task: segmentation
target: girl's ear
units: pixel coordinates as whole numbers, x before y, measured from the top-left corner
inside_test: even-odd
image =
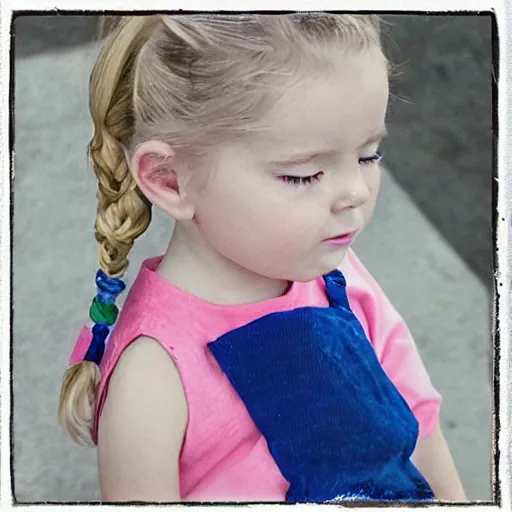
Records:
[[[191,220],[194,215],[194,207],[185,190],[185,186],[188,180],[188,170],[183,166],[178,165],[176,154],[168,144],[158,141],[148,141],[139,145],[129,162],[130,169],[139,188],[151,203],[177,220]]]

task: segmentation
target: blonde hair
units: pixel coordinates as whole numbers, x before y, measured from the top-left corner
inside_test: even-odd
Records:
[[[283,89],[275,86],[297,78],[307,64],[319,65],[329,62],[329,51],[334,46],[343,50],[361,50],[369,46],[380,46],[380,18],[373,15],[345,15],[321,13],[297,13],[288,15],[160,15],[108,18],[101,24],[100,37],[105,28],[113,29],[93,69],[90,85],[90,109],[94,125],[94,135],[89,145],[90,164],[98,180],[98,206],[95,227],[101,269],[110,277],[121,277],[128,266],[128,254],[136,238],[145,232],[151,220],[151,205],[138,188],[128,166],[126,156],[142,141],[157,139],[169,143],[179,156],[206,155],[208,146],[262,129],[261,119]],[[58,413],[72,438],[79,443],[90,443],[100,379],[99,367],[92,361],[84,361],[70,367],[64,376]]]

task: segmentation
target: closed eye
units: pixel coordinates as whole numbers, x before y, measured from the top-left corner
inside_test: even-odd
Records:
[[[324,172],[320,171],[314,175],[306,176],[302,177],[300,176],[282,175],[277,177],[285,183],[289,184],[293,186],[304,186],[309,185],[316,181],[319,181]]]
[[[369,165],[380,162],[382,160],[383,156],[383,152],[379,151],[378,150],[375,154],[369,157],[360,158],[358,162],[362,165]]]
[[[281,181],[287,184],[298,187],[310,185],[317,181],[319,181],[325,172],[320,171],[314,175],[306,176],[281,175],[277,177]],[[375,154],[369,157],[364,157],[359,159],[359,165],[370,165],[375,164],[381,161],[383,157],[383,152],[377,151]]]

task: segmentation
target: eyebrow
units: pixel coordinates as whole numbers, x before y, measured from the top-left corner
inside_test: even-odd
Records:
[[[273,161],[272,164],[279,165],[287,165],[301,163],[306,163],[319,156],[334,153],[333,148],[318,148],[320,149],[313,150],[303,153],[297,153],[278,160]],[[383,126],[380,130],[371,135],[361,144],[360,148],[363,148],[371,144],[382,141],[388,134],[387,126]]]

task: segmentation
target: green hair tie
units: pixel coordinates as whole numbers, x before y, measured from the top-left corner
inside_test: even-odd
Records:
[[[119,310],[115,304],[108,304],[104,303],[96,296],[92,302],[89,313],[91,320],[96,323],[101,324],[112,325],[116,322]]]

